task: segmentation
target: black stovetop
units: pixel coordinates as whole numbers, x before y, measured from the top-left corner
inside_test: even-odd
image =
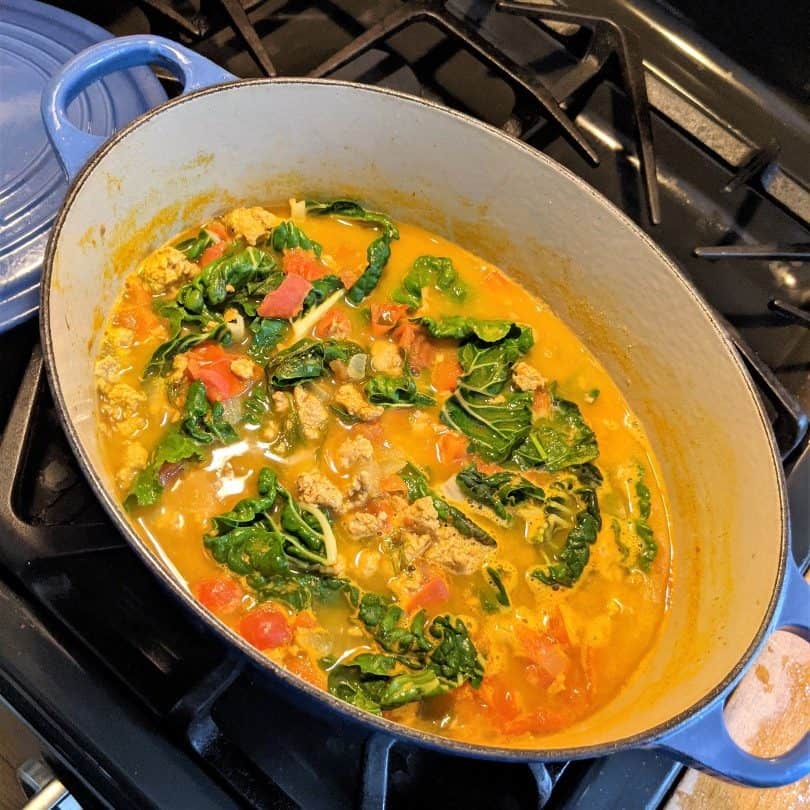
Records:
[[[496,11],[485,2],[435,2],[400,4],[392,0],[204,1],[114,0],[103,5],[81,0],[59,4],[121,34],[154,32],[176,37],[240,76],[325,74],[390,86],[456,106],[524,138],[583,177],[637,220],[682,266],[708,300],[732,325],[769,408],[788,464],[807,448],[805,411],[810,410],[810,331],[799,322],[810,301],[810,269],[790,259],[704,259],[693,255],[697,245],[760,244],[807,245],[810,214],[810,124],[802,119],[802,53],[748,60],[740,48],[733,51],[751,71],[727,69],[728,33],[714,30],[722,6],[711,17],[698,4],[678,3],[677,15],[656,3],[603,0],[587,4],[630,28],[591,21],[597,40],[567,19],[546,23]],[[87,806],[193,808],[236,806],[379,807],[381,784],[388,785],[387,807],[507,808],[660,807],[681,769],[663,755],[636,751],[578,763],[526,766],[476,762],[397,745],[389,752],[365,740],[362,731],[321,717],[309,706],[292,704],[185,612],[140,563],[105,517],[70,453],[44,380],[34,323],[0,337],[4,368],[0,387],[0,654],[0,694],[44,736],[63,776]],[[640,129],[646,149],[653,143],[658,183],[645,183],[637,156]],[[628,96],[637,98],[641,76],[645,75],[653,109],[636,115]],[[629,38],[630,95],[615,48]],[[652,225],[650,201],[658,189],[661,224]],[[790,48],[789,34],[777,25],[772,35]],[[355,39],[368,30],[366,48],[358,55]],[[805,43],[798,25],[794,49]]]

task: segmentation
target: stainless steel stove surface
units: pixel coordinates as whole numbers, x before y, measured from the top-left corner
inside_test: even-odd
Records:
[[[579,2],[537,13],[520,3],[449,2],[229,0],[115,0],[102,4],[78,1],[59,4],[119,34],[154,32],[174,37],[241,76],[325,74],[392,87],[452,105],[518,135],[576,172],[630,214],[675,258],[733,329],[774,420],[775,430],[788,467],[807,452],[807,412],[810,408],[810,244],[810,111],[807,106],[808,33],[798,18],[794,27],[760,25],[760,49],[749,48],[756,17],[734,12],[738,4],[663,4],[614,0],[590,1],[588,20],[573,11]],[[85,806],[195,808],[238,806],[515,808],[659,807],[682,769],[665,756],[635,751],[579,763],[526,766],[476,762],[396,745],[390,750],[365,740],[360,730],[311,713],[312,706],[291,704],[180,609],[136,559],[98,506],[69,451],[45,383],[34,323],[0,336],[5,371],[0,384],[0,648],[0,695],[46,740],[59,773]],[[795,531],[798,556],[807,558],[810,530]]]

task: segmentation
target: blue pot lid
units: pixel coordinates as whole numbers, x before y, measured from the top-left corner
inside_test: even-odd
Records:
[[[73,55],[93,44],[112,37],[107,31],[75,15],[34,0],[1,0],[0,5],[0,185],[0,333],[34,315],[38,309],[40,276],[49,231],[67,190],[67,182],[49,142],[40,115],[40,96],[45,84]],[[167,99],[159,82],[147,67],[115,73],[92,85],[75,99],[68,110],[72,122],[84,130],[101,135],[109,135],[142,113]]]

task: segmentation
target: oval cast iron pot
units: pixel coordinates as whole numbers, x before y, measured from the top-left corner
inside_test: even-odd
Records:
[[[769,425],[754,388],[728,338],[698,294],[670,260],[632,221],[577,177],[541,153],[476,120],[419,99],[381,89],[328,80],[285,79],[242,81],[176,43],[153,36],[133,36],[101,43],[74,57],[50,83],[41,102],[46,127],[72,184],[52,232],[42,286],[42,337],[50,383],[69,439],[95,492],[134,550],[186,607],[300,699],[354,719],[375,732],[366,750],[382,771],[391,738],[471,757],[530,762],[600,756],[631,747],[663,748],[684,762],[746,785],[773,786],[795,781],[810,772],[810,741],[807,736],[789,752],[766,760],[746,753],[731,740],[722,716],[725,699],[773,630],[786,627],[808,639],[809,592],[790,555],[783,475]],[[150,544],[134,531],[102,463],[96,438],[93,363],[102,320],[134,263],[182,228],[232,205],[303,196],[357,196],[397,217],[437,230],[514,273],[562,316],[617,380],[650,437],[670,499],[674,549],[669,610],[655,646],[625,687],[606,707],[564,733],[549,735],[538,749],[497,748],[448,740],[371,716],[302,681],[262,655],[205,610]],[[146,64],[163,64],[184,80],[184,94],[139,118],[108,141],[73,128],[66,115],[67,104],[85,87],[108,72]]]

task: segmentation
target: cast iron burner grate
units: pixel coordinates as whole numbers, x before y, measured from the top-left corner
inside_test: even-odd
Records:
[[[598,798],[601,806],[659,807],[681,768],[663,755],[635,751],[583,762],[527,766],[469,761],[367,737],[361,729],[327,720],[309,705],[295,705],[183,611],[138,560],[106,518],[75,462],[54,412],[33,331],[27,327],[1,339],[10,367],[0,388],[0,419],[4,419],[19,388],[0,446],[0,574],[36,601],[59,645],[15,658],[25,690],[0,676],[0,694],[11,695],[54,737],[61,706],[53,702],[61,684],[47,681],[49,656],[93,674],[75,682],[94,735],[81,746],[61,735],[60,753],[117,807],[176,806],[223,807],[231,800],[258,807],[403,807],[444,805],[449,808],[583,807]],[[810,350],[801,267],[794,260],[807,258],[806,214],[776,198],[767,178],[794,157],[798,134],[771,120],[782,142],[749,138],[745,158],[735,162],[698,135],[651,91],[641,52],[662,30],[633,32],[623,23],[632,4],[611,0],[587,4],[599,14],[502,2],[503,13],[481,0],[394,2],[278,0],[136,0],[97,5],[76,0],[70,7],[121,34],[152,31],[181,40],[239,76],[325,75],[391,87],[456,107],[527,141],[578,174],[638,221],[680,264],[727,323],[768,407],[783,457],[789,463],[806,441]],[[34,345],[28,370],[21,365]]]

